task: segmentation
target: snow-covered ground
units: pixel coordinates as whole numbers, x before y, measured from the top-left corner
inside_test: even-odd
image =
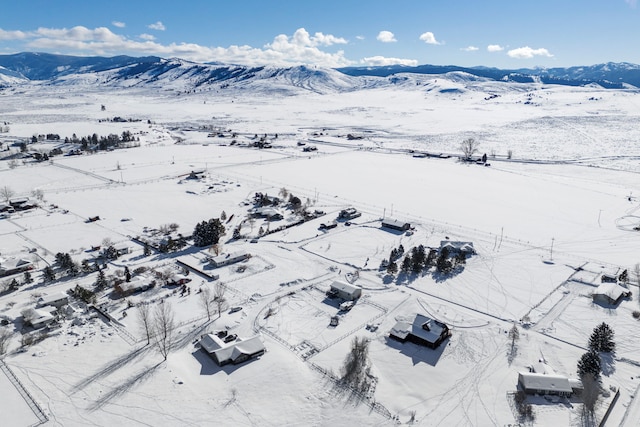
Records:
[[[286,96],[245,91],[180,95],[131,89],[110,92],[94,88],[31,86],[0,91],[0,122],[9,122],[10,132],[0,136],[6,155],[20,151],[12,142],[39,134],[56,133],[63,137],[133,133],[141,147],[77,156],[55,156],[48,162],[0,161],[0,187],[9,187],[17,197],[43,195],[39,208],[0,218],[0,256],[25,258],[35,263],[34,282],[0,294],[0,313],[17,332],[3,361],[28,393],[24,398],[8,374],[0,373],[0,386],[7,396],[0,403],[0,414],[13,425],[34,425],[43,412],[49,425],[390,425],[413,423],[420,425],[505,425],[519,423],[511,404],[519,373],[543,359],[560,375],[576,378],[576,364],[594,327],[605,320],[615,331],[618,351],[604,371],[603,385],[621,390],[609,419],[610,425],[635,425],[640,408],[637,392],[640,385],[639,327],[632,311],[639,310],[637,286],[631,286],[633,297],[612,308],[592,303],[593,285],[569,280],[586,262],[607,269],[628,269],[634,283],[633,266],[640,261],[640,206],[639,92],[424,78],[419,87],[373,88],[356,92]],[[22,310],[33,306],[38,296],[96,283],[96,272],[44,284],[40,270],[59,252],[68,252],[76,262],[91,258],[103,242],[128,243],[132,252],[108,264],[107,275],[121,275],[124,267],[179,271],[176,260],[218,277],[226,289],[227,307],[243,307],[233,314],[226,309],[209,320],[200,301],[200,289],[215,289],[216,282],[193,270],[188,292],[160,286],[123,299],[108,290],[97,301],[112,317],[111,322],[93,312],[71,316],[41,342],[21,347]],[[206,262],[215,249],[187,247],[176,254],[143,254],[143,245],[130,241],[172,223],[187,237],[198,223],[225,212],[227,233],[218,249],[225,253],[243,250],[253,255],[243,263],[212,269]],[[477,254],[468,259],[463,270],[445,277],[432,273],[388,275],[378,269],[394,247],[437,247],[444,240],[473,242]],[[224,329],[245,338],[260,332],[268,352],[247,364],[218,367],[196,344],[202,334]],[[277,196],[284,187],[322,215],[303,224],[258,237],[259,230],[270,231],[297,220],[288,208],[280,221],[248,220],[255,192]],[[154,346],[148,346],[134,306],[142,302],[171,304],[176,317],[176,345],[165,362]],[[452,330],[452,337],[436,350],[388,339],[396,321],[418,312],[445,322]],[[365,399],[335,383],[354,337],[369,337],[371,369],[375,385]],[[582,407],[579,399],[530,398],[538,425],[578,425]],[[353,309],[345,313],[325,293],[334,280],[355,280],[364,293]],[[458,162],[460,141],[471,136],[480,142],[478,155],[487,154],[490,166]],[[319,225],[332,223],[340,210],[352,206],[364,215],[325,231]],[[414,230],[407,234],[380,228],[384,215],[412,223]],[[508,332],[514,322],[521,326],[516,355],[510,354]],[[248,147],[265,133],[273,149]],[[602,417],[612,399],[602,397],[596,417]],[[410,150],[453,157],[414,157]],[[102,120],[116,116],[140,120],[121,123]],[[233,240],[230,232],[239,225],[245,238]],[[61,144],[40,142],[32,148],[45,150]],[[201,180],[186,179],[192,171],[205,171]],[[319,150],[303,153],[301,142]],[[329,326],[332,316],[339,316],[338,326]]]

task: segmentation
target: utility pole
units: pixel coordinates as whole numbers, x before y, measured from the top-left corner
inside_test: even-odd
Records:
[[[550,260],[553,261],[553,252],[554,240],[555,240],[552,236],[552,239],[550,251]]]

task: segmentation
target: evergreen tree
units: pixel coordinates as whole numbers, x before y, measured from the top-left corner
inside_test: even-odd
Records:
[[[449,250],[447,247],[443,247],[440,252],[436,261],[436,268],[439,273],[445,274],[450,272],[452,268],[452,264],[449,259]]]
[[[18,279],[13,278],[11,282],[9,284],[9,289],[12,291],[14,291],[18,289],[20,284],[19,283],[17,280]]]
[[[46,266],[43,271],[43,277],[45,282],[51,282],[57,279],[54,271],[53,270],[50,266]]]
[[[403,260],[401,267],[401,271],[404,273],[408,273],[411,269],[412,263],[411,258],[408,254]]]
[[[225,233],[225,227],[217,217],[197,224],[193,232],[194,246],[203,247],[218,243],[220,238]]]
[[[419,245],[418,247],[414,247],[411,252],[411,268],[412,272],[417,273],[421,272],[424,266],[425,258],[426,258],[425,249],[423,245]]]
[[[29,271],[25,271],[24,274],[23,280],[24,284],[29,284],[33,282],[33,279],[31,274]]]
[[[146,241],[144,244],[143,252],[144,256],[149,256],[151,253],[151,249],[148,243]]]
[[[99,270],[97,278],[95,284],[96,289],[101,290],[107,288],[108,284],[103,270]]]
[[[614,333],[610,326],[604,322],[594,328],[588,344],[589,348],[595,352],[605,352],[610,353],[615,351],[615,342],[613,341]]]
[[[577,364],[577,372],[581,378],[586,374],[592,374],[595,379],[599,378],[601,370],[601,361],[599,355],[594,351],[590,349],[588,352],[583,354]]]
[[[397,273],[398,269],[397,265],[395,261],[390,261],[387,267],[387,273],[389,274],[393,274]]]

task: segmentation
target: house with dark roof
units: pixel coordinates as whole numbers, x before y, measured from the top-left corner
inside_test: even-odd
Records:
[[[390,331],[389,337],[403,343],[408,341],[420,345],[435,349],[440,346],[444,340],[451,336],[451,331],[447,325],[439,321],[430,318],[421,314],[417,314],[405,320],[399,320]]]
[[[411,224],[410,223],[391,218],[384,218],[382,221],[382,228],[385,228],[398,231],[406,231],[410,229],[411,228]]]

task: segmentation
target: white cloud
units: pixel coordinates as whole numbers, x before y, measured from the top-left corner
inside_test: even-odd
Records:
[[[437,45],[441,44],[441,43],[437,41],[433,32],[426,32],[422,34],[421,34],[419,38],[422,42],[423,41],[428,44],[432,44]]]
[[[507,55],[513,58],[520,59],[530,59],[536,56],[554,57],[549,52],[547,49],[543,48],[534,49],[529,47],[530,46],[525,46],[508,51]]]
[[[365,37],[361,35],[359,35],[355,37],[357,38],[355,39],[360,40],[365,40]]]
[[[192,43],[181,43],[161,44],[156,41],[153,35],[143,33],[133,38],[118,34],[105,27],[91,29],[81,26],[70,28],[41,28],[28,32],[0,30],[0,39],[23,40],[23,50],[53,51],[63,53],[81,55],[155,55],[163,57],[178,57],[188,60],[203,62],[216,61],[233,64],[256,65],[277,65],[282,66],[304,64],[332,67],[340,67],[355,64],[347,58],[342,50],[332,52],[324,49],[330,46],[348,43],[344,38],[318,32],[311,35],[302,27],[289,36],[284,34],[274,37],[273,41],[260,48],[249,46],[208,47]]]
[[[0,40],[15,40],[24,39],[28,37],[29,35],[30,34],[22,31],[6,31],[0,28]]]
[[[418,60],[396,58],[379,56],[374,56],[370,57],[363,58],[362,62],[368,65],[373,66],[401,65],[412,66],[418,66]]]
[[[631,6],[633,8],[635,8],[637,4],[637,0],[625,0],[625,2]]]
[[[117,21],[112,21],[112,25],[119,28],[123,28],[127,25],[123,22]]]
[[[470,52],[477,51],[480,49],[478,47],[472,46],[467,46],[469,47],[461,48],[462,51]]]
[[[505,50],[503,49],[505,48],[497,44],[487,45],[487,51],[490,52],[497,52]]]
[[[389,31],[383,30],[384,31],[380,31],[376,38],[377,38],[378,41],[385,43],[397,42],[397,41],[394,34],[393,33]]]
[[[157,23],[150,24],[147,26],[150,30],[151,29],[159,31],[163,31],[167,29],[166,28],[164,24],[160,21],[155,22]]]

